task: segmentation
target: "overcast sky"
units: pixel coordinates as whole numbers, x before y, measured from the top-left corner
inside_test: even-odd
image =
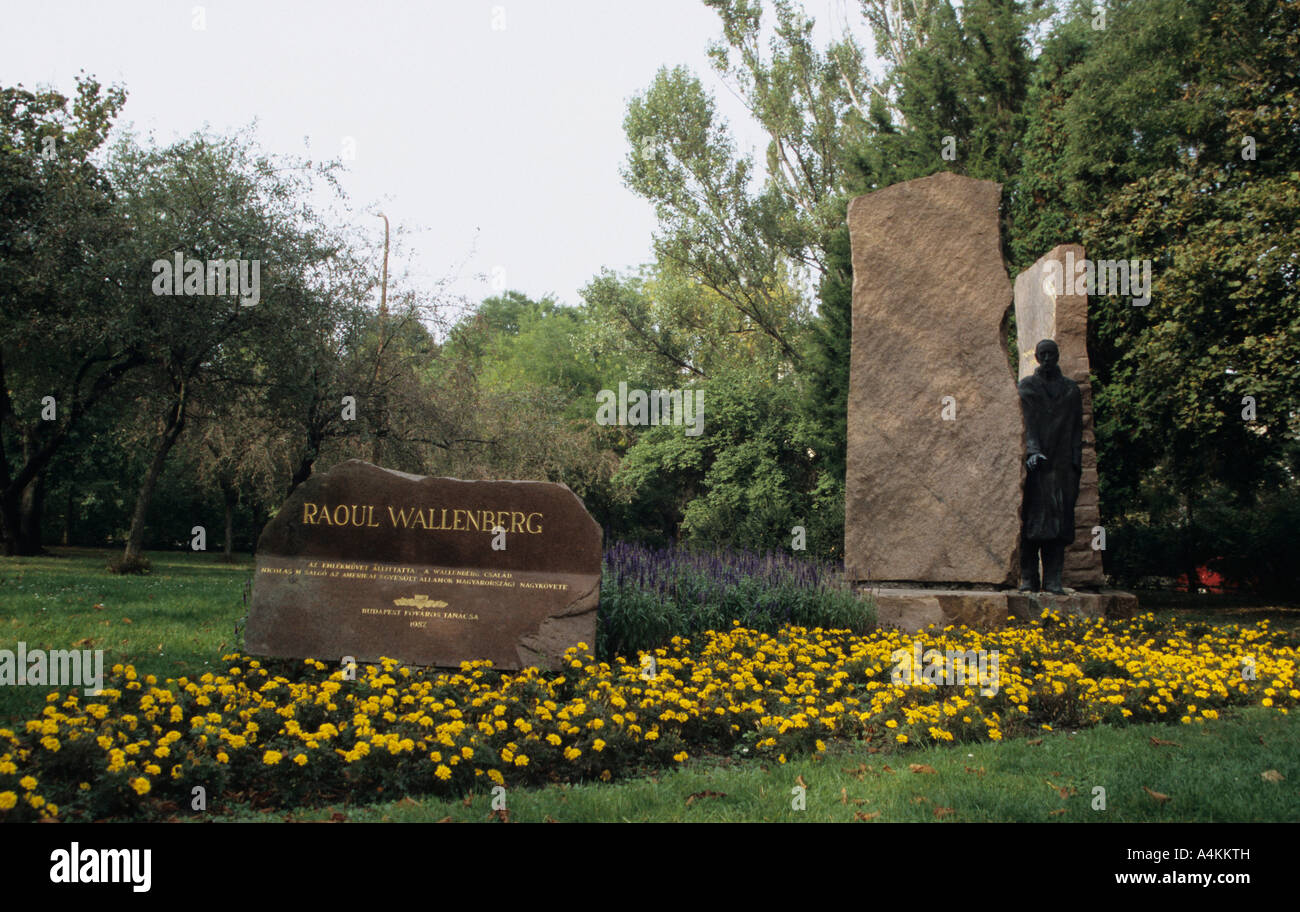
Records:
[[[763,137],[707,63],[706,48],[720,33],[717,15],[699,0],[376,0],[293,2],[286,0],[118,0],[1,2],[0,84],[51,85],[69,93],[80,70],[130,93],[120,122],[165,142],[207,125],[220,132],[256,121],[263,149],[324,159],[339,157],[349,137],[356,148],[343,182],[356,211],[375,204],[408,230],[403,267],[416,285],[430,287],[440,278],[458,274],[453,290],[476,301],[493,292],[493,277],[536,298],[550,292],[565,304],[579,303],[578,291],[604,266],[623,271],[650,260],[653,210],[624,186],[618,172],[627,152],[622,123],[628,99],[648,87],[659,66],[687,64],[711,87],[742,148],[763,157]],[[822,26],[844,19],[844,0],[808,0],[806,7]],[[382,221],[358,213],[357,230],[382,237]]]

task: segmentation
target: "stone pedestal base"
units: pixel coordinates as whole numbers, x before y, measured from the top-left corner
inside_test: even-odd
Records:
[[[1083,617],[1119,619],[1133,617],[1138,611],[1137,596],[1118,590],[1103,590],[1099,592],[1073,592],[1062,596],[1044,592],[1028,593],[1011,590],[976,590],[897,588],[876,588],[861,583],[856,590],[875,599],[878,624],[915,632],[930,624],[939,626],[958,625],[987,629],[1003,626],[1009,617],[1029,620],[1038,618],[1045,609]]]

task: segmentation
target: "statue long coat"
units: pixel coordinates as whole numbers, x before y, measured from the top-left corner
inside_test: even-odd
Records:
[[[1040,454],[1047,459],[1026,475],[1022,517],[1023,538],[1033,541],[1057,541],[1069,544],[1075,538],[1074,509],[1078,494],[1082,453],[1082,399],[1078,384],[1059,373],[1055,380],[1047,380],[1041,367],[1018,383],[1018,389],[1024,418],[1026,455]]]

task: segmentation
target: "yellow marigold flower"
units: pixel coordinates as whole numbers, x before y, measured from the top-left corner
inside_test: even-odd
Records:
[[[564,752],[564,758],[571,761],[576,759],[581,755],[581,751],[574,747],[567,747]]]
[[[138,777],[131,780],[130,784],[137,794],[142,796],[149,792],[151,788],[149,780],[143,777]]]
[[[19,783],[22,788],[28,791],[34,790],[38,784],[37,779],[31,776],[21,778]]]
[[[445,780],[449,779],[452,775],[452,771],[448,766],[440,764],[435,770],[435,775],[438,779]]]
[[[689,756],[687,752],[684,750],[677,754],[673,755],[673,760],[680,763],[685,761]]]
[[[906,734],[898,734],[896,737],[896,741],[899,743],[907,743],[909,739]]]
[[[229,762],[229,758],[228,754],[224,752],[218,752],[216,756],[217,762],[224,764],[226,764]]]
[[[504,785],[504,778],[498,770],[494,769],[489,769],[488,774],[489,778],[495,783],[499,785]]]
[[[17,795],[11,791],[0,792],[0,810],[8,810],[13,808],[17,802]]]
[[[593,742],[592,746],[593,750],[599,752],[603,750],[606,744],[603,740],[598,738]]]
[[[528,765],[529,760],[527,756],[523,754],[518,754],[514,760],[514,764],[517,766],[523,767]]]

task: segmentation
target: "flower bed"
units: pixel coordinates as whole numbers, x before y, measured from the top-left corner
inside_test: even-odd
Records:
[[[856,596],[844,582],[841,567],[779,551],[762,553],[731,549],[704,551],[675,547],[656,549],[633,543],[617,542],[604,552],[597,656],[604,658],[665,646],[675,637],[698,637],[713,629],[726,629],[736,621],[747,628],[773,633],[789,625],[866,631],[874,624],[874,610],[869,597]]]
[[[1297,649],[1288,634],[1259,628],[1205,628],[1158,622],[1149,614],[1127,622],[1084,621],[1047,614],[1039,621],[986,632],[953,627],[914,635],[880,629],[866,634],[791,627],[769,634],[738,626],[610,664],[574,649],[561,672],[498,673],[480,662],[450,673],[404,668],[390,661],[357,669],[355,682],[315,661],[270,665],[232,655],[227,673],[161,683],[118,665],[100,696],[50,693],[43,715],[12,731],[0,730],[0,819],[157,819],[190,812],[195,786],[205,789],[210,809],[230,800],[276,807],[425,793],[458,794],[475,788],[610,778],[722,751],[783,762],[795,755],[821,751],[831,739],[866,739],[883,747],[961,740],[1001,739],[1043,729],[1157,720],[1201,725],[1232,705],[1261,704],[1285,713],[1300,700],[1296,679]],[[969,684],[895,683],[898,656],[921,649],[998,652],[997,690]]]

